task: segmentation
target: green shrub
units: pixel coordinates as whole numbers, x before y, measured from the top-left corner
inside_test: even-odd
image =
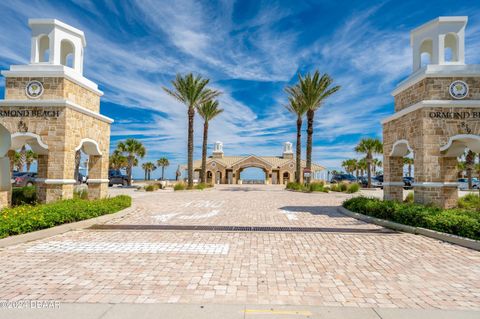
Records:
[[[349,185],[348,184],[347,193],[355,193],[359,191],[360,189],[360,185],[357,183],[353,183]]]
[[[458,202],[458,206],[465,209],[472,210],[478,212],[480,212],[480,196],[472,193],[470,193],[465,196],[459,199]]]
[[[155,184],[150,184],[144,187],[145,189],[145,191],[150,192],[152,192],[158,189],[158,186]]]
[[[35,206],[25,205],[10,208],[6,208],[0,211],[0,238],[6,237],[12,235],[20,234],[51,227],[62,224],[87,219],[117,212],[123,209],[131,206],[131,198],[125,195],[121,195],[116,197],[89,201],[88,200],[76,199],[65,200],[47,204],[40,204]]]
[[[294,182],[289,182],[286,187],[287,189],[300,191],[304,189],[304,186],[302,184]]]
[[[413,203],[414,201],[414,194],[413,192],[409,192],[404,200],[405,203]]]
[[[339,187],[338,184],[331,184],[330,189],[332,191],[337,192],[339,191]]]
[[[309,191],[314,192],[323,192],[324,187],[324,183],[322,182],[314,182],[310,184],[309,185]]]
[[[346,183],[342,182],[338,184],[338,188],[340,192],[344,192],[347,191],[348,187],[348,185]]]
[[[176,183],[174,186],[174,191],[184,190],[186,189],[186,185],[182,182],[178,182],[180,183]]]
[[[75,199],[88,199],[88,188],[84,187],[80,188],[74,188],[73,197]]]
[[[328,193],[329,193],[330,189],[330,187],[326,186],[323,188],[323,192]]]
[[[14,188],[12,190],[12,206],[25,205],[35,205],[37,202],[36,190],[35,186],[24,186],[26,187]]]
[[[345,201],[343,206],[348,209],[355,212],[379,218],[393,221],[399,223],[416,227],[421,227],[479,240],[480,238],[480,217],[477,212],[460,209],[455,209],[443,210],[437,207],[406,203],[400,203],[393,201],[384,201],[374,198],[356,197]]]

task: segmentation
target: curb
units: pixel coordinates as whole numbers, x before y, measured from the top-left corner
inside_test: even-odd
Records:
[[[134,211],[136,208],[132,203],[132,206],[112,214],[108,214],[76,222],[69,223],[56,226],[27,233],[23,234],[15,235],[0,239],[0,249],[10,246],[20,244],[53,236],[65,233],[69,231],[87,228],[95,224],[104,223],[116,218],[120,218]]]
[[[351,211],[341,206],[337,208],[339,212],[350,217],[370,223],[382,226],[388,228],[400,231],[417,235],[421,235],[446,242],[475,250],[480,252],[480,241],[445,233],[423,228],[405,225],[386,220],[376,218]]]

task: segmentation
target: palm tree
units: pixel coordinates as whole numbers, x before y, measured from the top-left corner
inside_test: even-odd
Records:
[[[359,160],[358,159],[357,166],[358,164],[358,169],[360,170],[360,174],[363,178],[365,172],[367,169],[367,163],[365,159],[363,158]]]
[[[303,101],[299,86],[295,85],[296,86],[287,87],[285,90],[288,95],[288,104],[284,107],[286,107],[288,111],[297,117],[296,121],[297,129],[296,152],[296,173],[295,180],[296,178],[296,183],[300,183],[301,177],[301,130],[303,122],[303,117],[307,111],[306,105]]]
[[[164,171],[166,166],[167,168],[170,164],[168,158],[164,157],[163,157],[157,160],[157,166],[158,166],[162,168],[162,172],[161,179],[164,180]]]
[[[403,160],[404,165],[408,165],[408,177],[412,177],[412,166],[414,163],[414,159],[412,158],[404,157]]]
[[[145,174],[145,180],[150,180],[151,178],[151,172],[157,168],[153,162],[146,162],[142,164],[142,169],[144,170]]]
[[[20,150],[19,154],[18,165],[18,171],[23,171],[23,169],[26,163],[26,147],[27,146],[23,145]]]
[[[118,150],[115,150],[111,156],[110,154],[109,163],[109,168],[112,169],[123,169],[127,167],[128,166],[128,162],[126,157],[121,154]]]
[[[356,152],[365,154],[365,157],[367,165],[368,188],[372,187],[371,186],[371,169],[373,157],[376,154],[383,154],[383,147],[382,143],[379,139],[373,138],[363,138],[355,148]]]
[[[34,161],[38,159],[38,155],[32,150],[28,150],[27,149],[25,162],[26,166],[26,171],[29,172],[32,164],[33,164]]]
[[[355,159],[347,159],[349,160],[344,160],[342,163],[342,167],[344,168],[347,173],[352,174],[356,170],[357,162]],[[358,178],[358,173],[357,176]]]
[[[340,86],[332,86],[333,80],[328,74],[324,74],[321,76],[317,69],[312,76],[309,72],[304,78],[298,73],[299,84],[298,85],[303,102],[307,108],[307,134],[306,167],[311,170],[312,158],[313,132],[314,114],[321,107],[325,99],[339,90]],[[306,182],[309,183],[309,178]]]
[[[212,90],[206,87],[209,82],[209,79],[204,79],[200,76],[195,76],[191,73],[184,76],[177,74],[176,79],[172,83],[174,88],[173,90],[163,87],[165,92],[187,106],[188,110],[188,183],[188,187],[193,187],[193,173],[194,125],[195,108],[209,100],[212,100],[220,95],[220,91]]]
[[[474,168],[476,154],[472,151],[470,150],[466,153],[465,158],[465,166],[468,182],[468,189],[472,189],[473,184],[472,175]]]
[[[141,142],[133,138],[129,138],[124,142],[119,142],[117,145],[117,149],[121,155],[125,156],[127,160],[127,168],[128,182],[128,186],[131,186],[132,180],[132,175],[133,167],[138,164],[138,158],[142,158],[146,155],[146,150]]]
[[[218,108],[220,102],[212,100],[210,100],[200,104],[197,109],[199,114],[204,120],[203,142],[202,149],[202,162],[201,166],[200,179],[202,183],[206,183],[206,169],[207,147],[209,121],[211,120],[223,112],[224,110]]]

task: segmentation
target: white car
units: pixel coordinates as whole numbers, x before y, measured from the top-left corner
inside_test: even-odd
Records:
[[[457,180],[458,184],[458,188],[461,190],[468,190],[468,179],[466,178],[461,178]],[[473,189],[477,189],[480,187],[480,183],[477,178],[472,178],[472,187]]]

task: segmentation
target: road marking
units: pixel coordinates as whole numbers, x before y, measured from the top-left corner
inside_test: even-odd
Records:
[[[198,219],[202,219],[211,217],[215,216],[219,214],[219,212],[218,210],[214,210],[212,211],[204,214],[196,213],[192,215],[177,217],[180,219],[187,220]]]
[[[286,215],[287,219],[292,220],[298,220],[297,213],[299,212],[285,210],[281,210],[282,213]]]
[[[313,312],[307,311],[300,311],[302,310],[296,311],[292,310],[292,311],[287,310],[283,310],[263,309],[248,309],[244,310],[245,314],[262,314],[283,315],[292,315],[311,316]]]
[[[171,214],[155,215],[151,216],[158,222],[165,222],[169,220],[178,215],[180,214],[178,213],[169,213]]]
[[[192,201],[185,203],[180,206],[185,207],[189,207],[208,208],[217,208],[221,207],[224,203],[226,201],[219,201],[203,200],[199,200],[197,201]]]
[[[188,243],[169,243],[137,242],[95,242],[53,241],[39,244],[27,249],[27,252],[42,252],[53,253],[57,252],[64,253],[74,253],[78,252],[85,253],[171,253],[182,253],[205,254],[228,254],[229,250],[229,244]]]

